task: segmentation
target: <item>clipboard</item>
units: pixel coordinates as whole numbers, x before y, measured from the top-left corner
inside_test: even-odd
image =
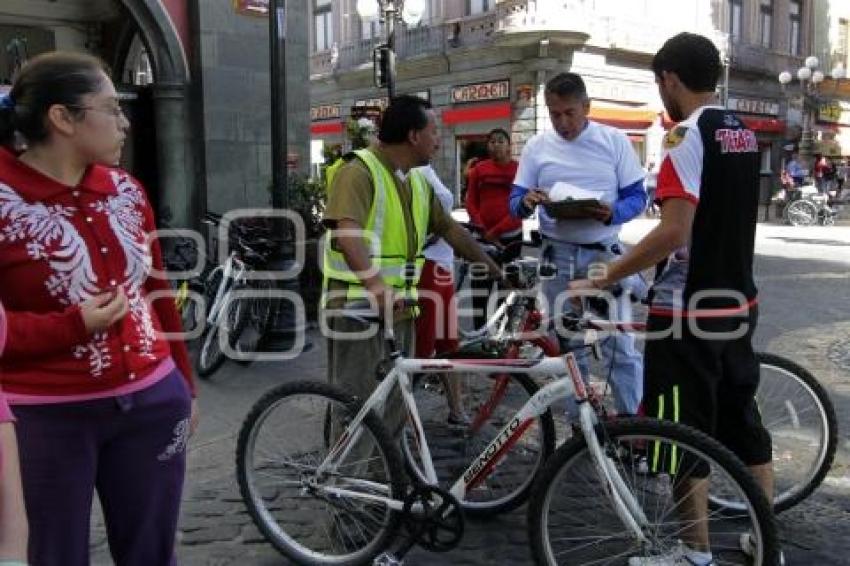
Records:
[[[562,201],[547,203],[543,205],[548,215],[553,218],[560,219],[586,219],[590,217],[589,210],[603,205],[598,199],[567,199]]]

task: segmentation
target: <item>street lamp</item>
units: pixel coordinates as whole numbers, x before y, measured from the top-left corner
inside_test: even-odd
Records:
[[[796,70],[796,78],[800,84],[800,90],[803,100],[802,130],[799,151],[799,156],[807,170],[811,170],[812,162],[813,145],[812,108],[817,109],[819,100],[818,93],[821,84],[825,78],[824,73],[818,69],[820,63],[817,57],[810,56],[805,59],[803,66]],[[791,72],[783,71],[779,74],[778,79],[784,91],[794,78]],[[843,67],[838,66],[833,69],[832,76],[836,81],[843,77]]]
[[[369,22],[379,19],[384,26],[385,43],[377,47],[374,52],[374,58],[377,87],[387,86],[388,96],[391,100],[395,95],[395,28],[397,21],[402,21],[409,26],[417,25],[423,17],[426,7],[426,0],[356,0],[356,10],[363,21]]]

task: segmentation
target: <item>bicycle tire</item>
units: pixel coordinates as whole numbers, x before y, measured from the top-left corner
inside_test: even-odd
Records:
[[[311,495],[305,485],[304,467],[284,458],[281,465],[294,467],[299,480],[290,492],[297,497],[292,501],[277,501],[278,494],[286,491],[284,478],[276,482],[272,493],[259,488],[255,466],[256,446],[264,427],[272,432],[267,433],[274,443],[275,455],[281,453],[283,442],[295,442],[309,462],[322,462],[322,455],[311,459],[309,439],[314,434],[320,450],[327,450],[331,443],[327,442],[326,427],[322,426],[332,404],[343,410],[343,419],[351,419],[360,410],[361,402],[333,385],[318,382],[302,381],[280,386],[263,395],[254,405],[244,420],[238,436],[236,455],[237,479],[241,495],[257,528],[277,550],[298,564],[321,565],[353,565],[368,564],[393,542],[401,522],[401,513],[387,508],[381,527],[371,541],[349,555],[329,556],[300,544],[298,540],[321,536],[321,519],[306,515],[310,504],[321,499],[318,494]],[[364,429],[373,440],[381,461],[386,465],[386,480],[392,499],[399,500],[405,492],[405,476],[402,463],[389,433],[377,415],[371,410],[363,420]],[[280,413],[285,417],[280,430],[273,428],[273,411],[285,404]],[[284,531],[278,520],[293,522],[291,532]],[[345,480],[344,475],[338,471],[333,476],[338,486]],[[267,471],[275,469],[263,462],[264,475],[272,475]],[[308,398],[318,402],[319,411],[309,405]],[[279,519],[274,516],[279,505]],[[311,479],[322,482],[314,474]],[[375,518],[367,514],[370,523]],[[268,459],[267,453],[261,451],[264,458]],[[341,495],[335,501],[340,504]]]
[[[495,387],[485,387],[485,402],[477,407],[472,416],[472,423],[464,429],[450,429],[446,423],[445,400],[431,397],[430,402],[417,401],[417,405],[441,486],[447,489],[451,487],[448,482],[453,480],[472,463],[471,459],[481,453],[518,409],[540,389],[530,376],[522,374],[494,374],[485,376],[473,375],[472,379],[492,379]],[[535,476],[554,451],[555,441],[555,424],[550,410],[536,418],[536,424],[529,427],[520,439],[521,444],[512,448],[496,470],[506,465],[514,469],[493,473],[485,479],[480,487],[467,495],[473,497],[460,502],[466,514],[473,517],[488,517],[508,512],[522,505],[530,496]],[[402,432],[401,438],[402,454],[409,474],[420,481],[427,481],[420,466],[413,433],[408,423]],[[485,499],[489,489],[495,495],[499,486],[509,485],[511,475],[516,475],[518,483],[512,490],[491,499]],[[500,400],[494,397],[499,378],[508,380]],[[530,465],[520,470],[516,469],[520,449]],[[503,405],[507,397],[518,397],[516,405]],[[492,412],[478,421],[477,415],[489,408]],[[417,384],[413,394],[425,391],[422,384]],[[429,416],[423,415],[423,408],[433,410]],[[439,455],[432,449],[436,446],[439,450]],[[500,405],[504,410],[496,413]],[[433,412],[435,403],[438,412]]]
[[[672,520],[677,518],[675,511],[664,511],[663,498],[677,499],[672,495],[681,484],[674,479],[693,469],[689,463],[701,462],[712,466],[708,481],[728,480],[748,503],[747,512],[735,519],[707,514],[706,519],[721,522],[716,530],[709,530],[713,552],[723,552],[723,557],[713,556],[720,563],[738,563],[730,560],[736,556],[740,564],[770,565],[779,564],[779,551],[775,520],[769,502],[742,462],[727,449],[703,433],[678,423],[641,418],[628,418],[597,427],[597,435],[608,459],[618,458],[617,470],[648,519],[656,516],[660,522],[656,529],[643,528],[642,533],[648,538],[650,546],[642,545],[627,532],[618,516],[606,513],[603,504],[610,503],[608,485],[598,481],[599,476],[591,460],[585,438],[580,435],[563,444],[549,460],[537,480],[528,508],[529,537],[535,562],[546,565],[600,563],[606,559],[587,555],[593,552],[609,552],[621,562],[631,555],[646,559],[679,547],[684,532]],[[662,461],[669,456],[692,454],[691,459],[679,458],[672,468],[673,473],[652,473],[638,469],[633,458],[641,447],[657,446],[666,441]],[[572,490],[560,487],[567,473],[579,473],[584,464],[589,478],[597,480],[598,486],[585,479]],[[739,549],[740,534],[753,532],[756,548],[754,562]],[[563,520],[570,535],[555,540],[548,531]],[[599,525],[587,527],[588,534],[582,539],[585,527],[583,521],[596,521]],[[741,527],[743,517],[752,520],[752,530]],[[559,515],[552,510],[559,504],[567,510]],[[562,546],[574,544],[571,550],[561,550]],[[683,525],[693,526],[694,522],[684,519]],[[553,540],[560,552],[553,551]]]
[[[247,299],[246,314],[246,322],[239,334],[236,344],[236,349],[245,357],[237,357],[236,362],[243,366],[247,366],[254,362],[254,357],[247,354],[256,353],[261,346],[271,321],[273,300],[268,295],[273,288],[273,281],[266,279],[259,278],[251,280],[249,284],[252,290],[259,293],[265,292],[267,296],[258,296]]]
[[[220,323],[209,325],[202,334],[196,358],[196,368],[199,378],[208,378],[222,366],[226,359],[225,352],[221,350],[219,333],[223,324],[229,325],[228,342],[229,346],[233,347],[247,324],[246,301],[242,300],[232,300],[224,307],[228,310],[219,319]]]
[[[756,394],[763,422],[772,437],[775,491],[773,502],[775,513],[783,512],[803,501],[822,483],[832,465],[838,445],[838,424],[834,406],[825,389],[809,371],[789,359],[773,354],[759,352],[757,356],[761,367],[761,380]],[[736,508],[735,503],[712,497],[710,502],[717,508]],[[808,431],[801,424],[808,425]]]
[[[789,223],[794,226],[809,226],[817,223],[818,219],[818,207],[812,202],[805,200],[798,200],[789,204],[786,208],[785,215]]]

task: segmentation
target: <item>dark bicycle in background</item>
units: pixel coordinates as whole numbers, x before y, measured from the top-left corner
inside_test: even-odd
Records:
[[[242,221],[228,224],[229,254],[223,263],[211,269],[205,281],[205,325],[196,357],[196,368],[200,377],[207,378],[220,368],[228,356],[243,362],[251,362],[251,353],[256,352],[272,321],[277,302],[273,296],[274,280],[265,273],[270,259],[280,244],[272,238],[272,229],[266,221]],[[222,217],[208,213],[203,223],[216,227],[221,225]]]

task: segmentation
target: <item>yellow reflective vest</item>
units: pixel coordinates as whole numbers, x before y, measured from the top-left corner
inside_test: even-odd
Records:
[[[374,189],[374,196],[363,234],[373,267],[379,271],[384,283],[393,287],[407,298],[416,299],[416,287],[425,261],[422,252],[426,238],[430,212],[430,188],[422,174],[417,171],[411,171],[409,180],[412,194],[412,215],[414,223],[416,246],[413,257],[408,249],[408,227],[406,223],[401,200],[395,185],[394,175],[368,148],[354,152],[369,169]],[[365,299],[365,290],[360,279],[349,267],[342,253],[332,248],[333,229],[325,236],[323,267],[325,296],[327,292],[329,278],[349,283],[346,300]]]

